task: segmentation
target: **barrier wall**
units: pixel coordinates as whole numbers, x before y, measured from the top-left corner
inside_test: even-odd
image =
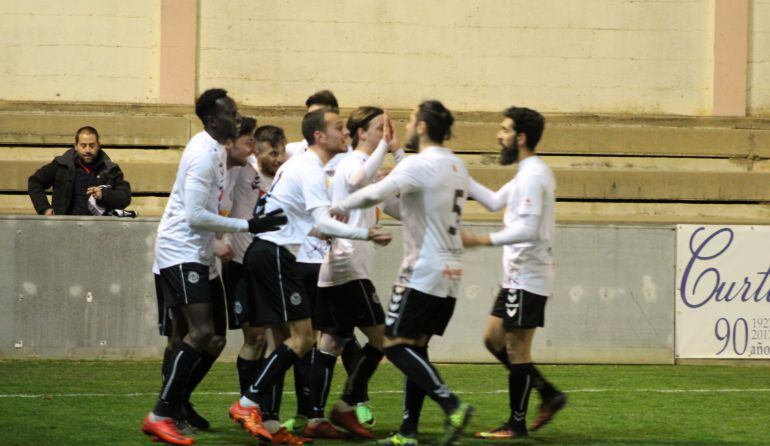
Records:
[[[151,266],[154,236],[157,225],[156,219],[119,220],[70,217],[4,217],[0,217],[0,251],[5,259],[0,267],[0,358],[158,358],[165,342],[156,331],[156,300]],[[667,226],[558,226],[555,250],[558,277],[554,297],[548,302],[545,328],[538,331],[535,341],[536,357],[542,362],[567,363],[673,363],[674,249],[675,228]],[[441,362],[490,362],[481,340],[484,324],[500,281],[501,265],[499,249],[466,251],[464,277],[455,314],[445,336],[432,341],[432,357]],[[390,246],[377,250],[375,283],[385,304],[401,257],[401,226],[391,225],[395,238]],[[230,332],[226,357],[234,357],[242,339],[239,332]],[[471,230],[491,230],[493,225],[467,225]]]

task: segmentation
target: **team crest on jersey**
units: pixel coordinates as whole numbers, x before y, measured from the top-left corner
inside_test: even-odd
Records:
[[[234,310],[236,314],[242,314],[243,310],[242,306],[240,302],[235,302],[234,306]]]
[[[187,276],[187,281],[192,284],[195,284],[199,282],[200,278],[199,274],[198,273],[194,271],[190,271]]]
[[[290,301],[293,305],[297,306],[298,305],[302,302],[302,299],[300,294],[296,292],[294,292],[290,297]]]
[[[260,177],[258,176],[256,176],[252,182],[251,185],[251,189],[254,190],[255,190],[259,189],[260,183]]]
[[[374,291],[371,298],[374,303],[380,304],[380,300],[378,294],[375,292]]]

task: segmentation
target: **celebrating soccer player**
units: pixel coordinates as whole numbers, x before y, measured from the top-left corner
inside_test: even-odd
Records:
[[[286,218],[280,210],[268,215],[245,219],[226,218],[219,215],[219,206],[223,193],[227,167],[245,164],[248,153],[241,153],[232,142],[238,135],[241,117],[234,102],[223,89],[206,90],[197,100],[195,109],[204,126],[204,130],[195,135],[187,145],[181,158],[175,182],[157,232],[155,251],[154,271],[162,322],[166,321],[166,315],[172,313],[176,331],[185,331],[184,337],[178,344],[167,347],[162,367],[164,382],[155,408],[144,420],[142,430],[148,435],[170,444],[191,445],[195,439],[180,434],[173,420],[181,416],[183,403],[197,383],[201,381],[223,348],[225,331],[225,307],[221,284],[216,271],[213,247],[215,232],[260,232],[274,230],[286,223]]]
[[[317,320],[322,335],[312,364],[311,387],[313,399],[312,418],[308,423],[305,435],[318,438],[339,437],[338,433],[323,416],[332,380],[335,363],[347,343],[353,340],[353,330],[357,327],[362,330],[369,340],[347,381],[341,401],[336,404],[331,414],[331,422],[362,438],[374,438],[373,434],[361,421],[357,413],[367,400],[367,384],[383,356],[384,314],[370,277],[375,251],[371,244],[355,240],[335,239],[321,267],[319,281],[319,293],[315,306],[331,316],[323,320]],[[391,121],[381,108],[374,107],[360,107],[353,112],[346,125],[353,138],[354,150],[338,164],[330,187],[332,204],[337,204],[353,192],[374,182],[386,154],[390,151],[397,157],[403,157]],[[376,208],[353,210],[348,221],[351,226],[366,228],[377,225],[378,213]]]
[[[433,365],[429,362],[427,344],[432,335],[442,335],[452,315],[462,273],[461,215],[467,194],[468,174],[463,162],[441,144],[451,136],[452,114],[439,101],[424,101],[412,112],[407,128],[408,147],[419,150],[419,154],[404,159],[381,181],[357,191],[333,208],[335,214],[348,215],[351,210],[368,208],[398,195],[404,238],[404,257],[386,313],[384,350],[388,359],[406,375],[404,419],[399,432],[383,441],[386,445],[416,445],[417,425],[425,394],[437,402],[447,416],[444,435],[438,443],[443,446],[451,444],[463,431],[473,413],[472,406],[461,402],[448,388]]]
[[[390,242],[391,235],[375,227],[366,228],[349,226],[332,218],[329,212],[330,203],[327,191],[325,165],[335,154],[347,150],[344,121],[335,111],[321,109],[306,114],[302,122],[302,133],[311,146],[304,154],[293,157],[280,168],[268,193],[263,198],[258,214],[284,209],[289,223],[280,230],[261,234],[256,237],[244,256],[244,263],[247,273],[248,292],[256,296],[256,324],[288,328],[289,339],[276,339],[276,348],[267,360],[254,383],[250,386],[240,400],[230,407],[230,416],[250,433],[264,441],[272,441],[272,433],[263,424],[259,403],[261,396],[283,377],[284,373],[311,349],[314,342],[307,294],[301,280],[295,255],[306,236],[312,233],[324,237],[337,237],[371,241],[383,245]],[[282,330],[273,330],[274,335]]]
[[[531,346],[536,327],[544,326],[544,310],[547,298],[551,294],[554,275],[552,244],[555,222],[555,180],[552,172],[543,160],[534,153],[544,128],[544,116],[529,108],[511,107],[503,112],[504,117],[497,137],[502,148],[500,161],[503,166],[518,162],[516,176],[498,191],[493,192],[473,180],[470,184],[470,196],[492,212],[507,206],[504,221],[505,228],[501,231],[482,235],[463,232],[464,246],[503,246],[503,282],[485,329],[485,343],[490,352],[509,369],[509,400],[511,412],[508,422],[494,430],[476,433],[477,437],[491,439],[511,439],[528,436],[528,431],[525,419],[530,392],[533,387],[540,393],[542,400],[539,414],[530,429],[537,430],[547,423],[566,404],[566,396],[545,379],[534,365],[531,356]]]

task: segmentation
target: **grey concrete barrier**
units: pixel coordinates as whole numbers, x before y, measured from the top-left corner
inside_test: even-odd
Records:
[[[106,218],[68,217],[0,216],[0,251],[4,256],[0,272],[0,358],[159,358],[165,342],[156,332],[157,309],[152,271],[153,245],[158,219],[141,218],[133,220]],[[559,225],[554,250],[557,267],[556,288],[546,307],[546,325],[535,336],[534,354],[537,361],[555,363],[673,363],[674,309],[675,233],[674,226]],[[445,335],[431,341],[432,359],[445,362],[491,362],[493,358],[484,349],[482,339],[483,329],[501,280],[501,249],[469,249],[464,255],[464,276],[455,313]],[[401,226],[388,223],[395,240],[389,247],[378,248],[373,280],[385,306],[401,259]],[[225,358],[233,358],[243,340],[239,332],[229,332]],[[499,225],[470,224],[465,227],[478,232],[492,230]]]

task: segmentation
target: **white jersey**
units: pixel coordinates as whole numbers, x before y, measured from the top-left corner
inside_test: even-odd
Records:
[[[325,287],[338,286],[354,280],[369,279],[374,260],[375,250],[374,245],[367,241],[338,238],[333,238],[329,252],[320,268],[318,287]],[[335,174],[331,181],[330,190],[332,204],[336,205],[357,189],[351,187],[348,179],[363,166],[370,156],[360,151],[353,151],[338,164]],[[367,229],[377,224],[377,207],[362,209],[357,209],[350,211],[348,225]]]
[[[400,193],[400,211],[403,228],[404,257],[396,285],[415,289],[424,293],[438,297],[457,296],[462,273],[461,215],[467,195],[469,180],[468,172],[463,162],[448,149],[436,146],[432,146],[422,150],[419,154],[405,158],[391,171],[385,180],[396,182]]]
[[[540,215],[540,222],[537,239],[533,241],[504,245],[503,250],[503,271],[502,288],[523,289],[535,294],[549,296],[552,291],[555,269],[552,254],[552,246],[555,229],[555,195],[556,183],[552,171],[542,159],[536,156],[530,156],[519,163],[516,176],[503,187],[507,190],[507,207],[504,217],[504,225],[510,228],[521,215]]]
[[[189,141],[182,155],[174,184],[158,228],[155,244],[155,258],[153,270],[156,274],[161,269],[184,263],[200,263],[210,266],[211,277],[216,277],[215,258],[213,252],[214,232],[206,230],[192,228],[188,225],[185,206],[185,197],[187,188],[192,188],[196,191],[206,193],[208,198],[205,207],[209,212],[218,214],[226,180],[226,149],[203,130]]]
[[[288,218],[288,223],[278,230],[259,234],[260,238],[288,248],[295,252],[314,226],[314,220],[310,211],[321,206],[330,206],[330,200],[327,191],[326,176],[321,159],[312,151],[308,151],[301,155],[290,158],[279,168],[272,185],[266,196],[265,212],[268,213],[281,208]]]
[[[316,238],[309,235],[302,243],[297,256],[297,261],[303,263],[314,263],[318,264],[322,263],[328,252],[330,245],[327,241]],[[286,145],[286,152],[289,158],[306,153],[309,147],[308,141],[304,139],[301,141],[290,143]],[[328,177],[333,177],[337,166],[348,153],[352,152],[352,147],[348,146],[348,152],[335,155],[324,167]]]
[[[272,184],[272,178],[261,173],[256,156],[252,155],[247,158],[247,165],[240,167],[237,172],[231,171],[233,178],[233,184],[231,201],[232,205],[229,214],[232,218],[252,219],[259,198],[267,192]],[[234,253],[233,261],[243,264],[243,257],[246,250],[253,240],[253,235],[249,233],[237,233],[229,235],[229,243]]]
[[[309,147],[307,140],[303,139],[302,141],[294,142],[286,144],[285,149],[288,158],[305,153]]]

